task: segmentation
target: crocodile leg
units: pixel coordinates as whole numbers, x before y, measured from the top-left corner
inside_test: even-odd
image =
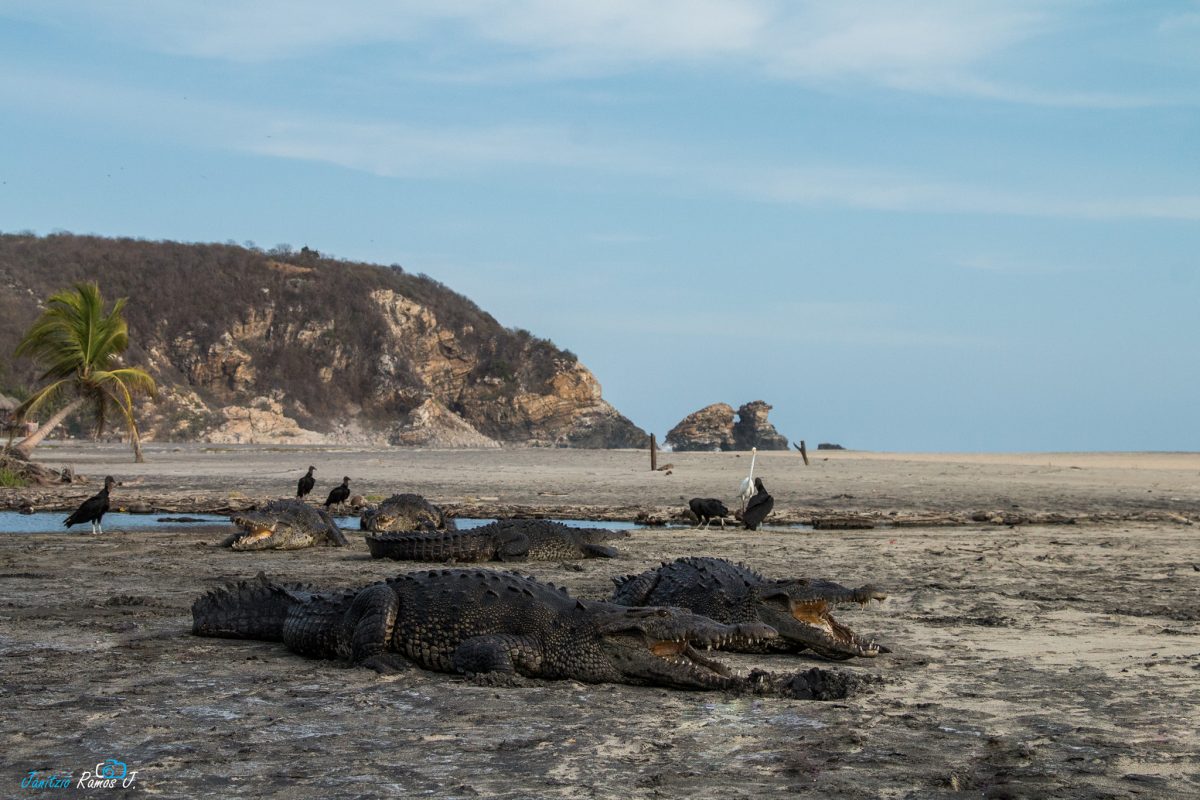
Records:
[[[529,537],[521,532],[514,531],[509,533],[496,546],[496,556],[500,561],[519,560],[525,560],[528,555],[531,544]]]
[[[351,659],[353,663],[383,672],[394,672],[409,668],[407,662],[398,654],[388,651],[400,608],[400,602],[394,590],[386,584],[378,584],[359,591],[346,613],[343,623],[351,650]]]
[[[507,683],[519,683],[518,675],[538,676],[542,665],[542,653],[536,641],[528,637],[498,634],[475,636],[464,641],[456,648],[451,657],[451,667],[469,676],[488,675]]]

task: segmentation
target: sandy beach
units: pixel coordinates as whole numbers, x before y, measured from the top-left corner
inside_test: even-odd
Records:
[[[684,555],[715,555],[745,562],[772,577],[805,576],[886,586],[887,601],[837,611],[838,619],[890,646],[890,655],[835,664],[813,657],[722,655],[743,670],[758,666],[781,672],[820,665],[880,679],[843,701],[819,702],[560,681],[519,689],[488,688],[417,669],[391,677],[299,657],[277,644],[192,637],[190,603],[210,587],[262,571],[283,580],[350,588],[405,570],[408,565],[371,560],[356,531],[348,548],[238,554],[218,547],[223,529],[0,535],[1,794],[22,797],[28,773],[78,776],[112,757],[138,773],[128,792],[168,797],[707,798],[754,797],[1200,797],[1200,522],[1200,454],[893,454],[820,450],[806,467],[797,453],[760,453],[755,468],[777,500],[766,532],[645,528],[620,543],[621,559],[517,565],[520,572],[561,584],[580,597],[607,597],[612,579]],[[46,466],[71,466],[90,482],[58,488],[0,490],[4,507],[68,508],[96,490],[105,473],[122,481],[113,503],[122,507],[217,509],[290,494],[307,465],[316,465],[321,497],[346,474],[368,499],[408,490],[472,515],[518,509],[554,515],[589,511],[598,519],[674,513],[693,495],[733,499],[750,454],[660,453],[669,471],[651,472],[645,452],[548,450],[431,451],[151,445],[139,466],[124,447],[52,443],[36,453]],[[876,526],[861,530],[804,530],[784,523],[851,515]]]

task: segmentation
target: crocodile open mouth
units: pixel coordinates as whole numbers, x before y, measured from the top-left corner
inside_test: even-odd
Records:
[[[786,638],[798,640],[814,651],[828,658],[841,659],[855,657],[874,657],[883,652],[891,652],[872,641],[866,641],[857,635],[847,626],[837,621],[829,612],[829,604],[823,600],[791,601],[791,617],[802,626],[799,631],[791,630],[780,630]]]
[[[238,535],[233,544],[234,547],[239,549],[267,538],[275,532],[275,526],[242,517],[233,518],[233,522],[242,528],[244,532]]]
[[[695,670],[701,673],[712,673],[723,678],[729,678],[734,674],[728,666],[717,660],[707,657],[689,641],[661,641],[653,644],[649,649],[652,653],[674,667],[684,670]]]
[[[688,645],[683,641],[657,641],[650,645],[650,652],[661,658],[668,658],[677,656],[684,652]]]
[[[730,667],[707,655],[705,651],[737,643],[752,645],[777,636],[776,630],[761,622],[730,625],[715,623],[709,619],[672,610],[648,608],[624,611],[624,615],[633,614],[640,616],[631,626],[607,631],[603,639],[607,654],[626,682],[697,689],[717,689],[730,686],[739,679]]]

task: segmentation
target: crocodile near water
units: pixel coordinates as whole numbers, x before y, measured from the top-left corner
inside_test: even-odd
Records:
[[[761,652],[795,652],[809,649],[827,658],[841,660],[856,657],[873,657],[891,650],[872,641],[864,640],[829,614],[830,604],[886,599],[886,594],[871,584],[854,590],[829,581],[814,579],[771,580],[743,565],[712,557],[681,558],[640,574],[613,578],[616,587],[610,601],[623,605],[632,606],[668,605],[680,607],[725,623],[760,621],[776,629],[780,637],[748,646],[733,642],[728,648]]]
[[[446,514],[443,510],[420,495],[411,493],[394,494],[380,503],[365,510],[360,518],[360,530],[372,532],[426,532],[438,530],[456,530],[455,520]]]
[[[510,573],[468,568],[415,572],[346,592],[322,593],[309,586],[276,584],[261,573],[254,579],[225,585],[198,598],[192,606],[193,633],[203,636],[281,641],[293,651],[309,657],[342,659],[383,672],[401,671],[413,663],[429,670],[464,674],[484,683],[522,686],[525,678],[568,679],[591,683],[609,682],[703,690],[743,690],[809,698],[837,683],[837,673],[798,673],[782,679],[761,671],[740,677],[701,650],[731,644],[751,645],[775,635],[774,629],[756,620],[728,625],[675,608],[634,608],[573,598],[563,589]]]
[[[595,528],[574,528],[552,520],[536,519],[501,520],[468,530],[433,533],[379,533],[367,535],[366,542],[373,558],[436,562],[522,561],[527,560],[549,561],[588,558],[614,558],[620,553],[602,542],[627,537],[629,532]]]
[[[273,500],[260,508],[231,516],[231,521],[241,529],[223,540],[222,545],[239,551],[276,549],[283,550],[299,549],[314,546],[344,546],[348,543],[343,533],[325,509],[314,508],[300,499]]]

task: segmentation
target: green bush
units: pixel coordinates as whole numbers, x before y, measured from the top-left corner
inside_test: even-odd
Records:
[[[0,467],[0,487],[5,488],[23,488],[27,486],[27,482],[20,473],[7,467]]]

